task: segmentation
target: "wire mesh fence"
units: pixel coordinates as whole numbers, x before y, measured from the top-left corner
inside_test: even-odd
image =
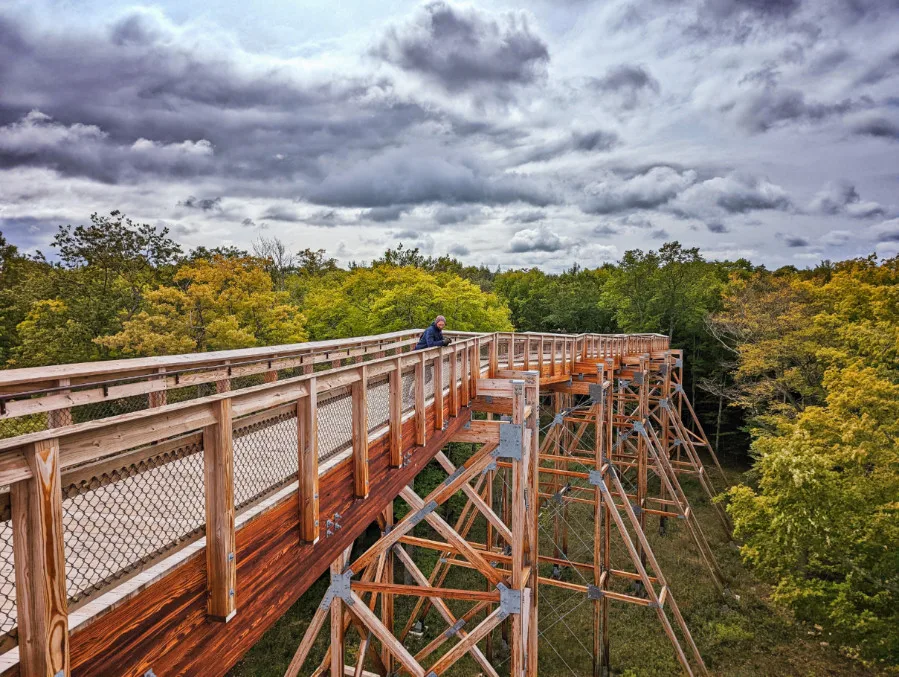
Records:
[[[350,448],[352,441],[352,399],[347,389],[342,389],[342,393],[328,398],[319,399],[317,412],[319,453],[319,461],[325,461]]]
[[[290,407],[269,417],[250,416],[243,420],[239,419],[234,422],[233,437],[234,469],[234,493],[235,509],[239,511],[295,480],[298,472],[298,450],[296,408]]]
[[[175,548],[202,536],[205,519],[202,436],[196,433],[179,440],[139,450],[125,457],[136,459],[124,466],[107,461],[80,469],[76,478],[63,485],[63,515],[67,589],[70,604],[77,604],[93,596],[118,580],[136,572]]]
[[[367,389],[367,409],[369,433],[386,424],[389,419],[390,407],[389,378],[385,376],[369,382]]]
[[[13,545],[13,536],[9,496],[9,488],[3,488],[0,492],[0,653],[17,644],[16,615],[16,596]]]

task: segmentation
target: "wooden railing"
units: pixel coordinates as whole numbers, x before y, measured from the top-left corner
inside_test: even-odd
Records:
[[[413,348],[422,330],[417,329],[374,336],[239,350],[61,365],[0,371],[0,438],[9,437],[99,419],[221,392],[317,371]],[[546,364],[552,366],[551,375],[562,373],[558,365],[578,359],[659,351],[667,348],[668,338],[660,335],[580,335],[499,333],[500,363],[518,360],[525,368]],[[450,337],[486,336],[477,333],[447,332]],[[507,344],[514,345],[511,351],[504,348]]]
[[[369,450],[379,444],[389,448],[389,468],[405,466],[411,447],[421,447],[477,394],[478,380],[512,368],[538,370],[548,381],[571,378],[577,361],[667,350],[667,338],[659,335],[449,334],[454,340],[450,347],[410,352],[418,331],[333,342],[199,355],[9,371],[0,382],[7,391],[6,417],[56,411],[58,424],[71,406],[127,393],[146,397],[146,406],[136,412],[0,439],[0,649],[18,645],[20,675],[68,675],[70,614],[164,558],[205,537],[209,619],[226,621],[236,613],[236,518],[296,482],[300,537],[309,544],[317,542],[332,525],[320,512],[319,477],[341,459],[351,459],[353,494],[363,500],[371,489]],[[217,383],[247,374],[273,374],[287,377],[232,391],[220,385],[216,394],[167,405],[165,395],[185,383]],[[70,393],[32,387],[65,380]]]

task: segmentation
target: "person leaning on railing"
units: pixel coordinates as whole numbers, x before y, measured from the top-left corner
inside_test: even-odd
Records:
[[[449,346],[452,339],[443,337],[442,331],[446,324],[446,320],[444,316],[438,315],[433,322],[422,334],[414,350],[418,350],[441,346]],[[412,379],[404,380],[403,395],[405,403],[412,398],[414,391],[414,382]],[[430,383],[433,378],[433,366],[430,362],[425,366],[424,383]]]
[[[451,344],[451,339],[443,337],[442,331],[446,324],[446,320],[444,316],[438,315],[430,326],[424,331],[415,347],[415,350],[424,349],[439,346],[447,346]]]

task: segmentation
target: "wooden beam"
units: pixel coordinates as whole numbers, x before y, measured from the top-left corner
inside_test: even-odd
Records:
[[[19,669],[21,677],[53,677],[70,674],[68,626],[61,487],[58,442],[52,439],[30,445],[24,454],[34,477],[11,485],[11,500],[15,569],[17,618],[19,642]]]
[[[309,394],[298,402],[298,448],[299,455],[298,474],[300,518],[300,538],[302,543],[316,543],[320,537],[319,520],[319,468],[317,406],[316,380],[314,376],[309,382]]]
[[[433,373],[434,383],[434,414],[435,412],[434,427],[435,430],[443,430],[445,422],[444,416],[443,383],[444,370],[443,365],[443,350],[441,349],[434,361]]]
[[[403,404],[402,371],[400,358],[394,362],[394,368],[389,374],[389,417],[388,421],[389,429],[389,466],[393,468],[400,468],[403,464],[402,416]]]
[[[414,389],[415,407],[415,421],[416,445],[420,446],[424,446],[427,440],[426,421],[425,375],[425,353],[422,351],[419,358],[416,362],[414,375],[415,381]]]
[[[225,622],[231,620],[236,612],[236,553],[234,487],[234,472],[231,399],[223,399],[215,403],[215,412],[216,423],[205,428],[203,434],[206,513],[206,551],[208,596],[207,612],[210,619]]]
[[[368,412],[367,389],[368,380],[366,367],[364,365],[359,368],[359,380],[352,385],[351,405],[352,409],[352,433],[354,488],[354,494],[356,498],[366,498],[370,492],[368,444]]]

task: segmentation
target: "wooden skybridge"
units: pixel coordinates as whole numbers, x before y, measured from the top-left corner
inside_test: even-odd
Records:
[[[0,670],[9,675],[224,675],[279,617],[330,567],[332,583],[287,674],[449,674],[468,662],[484,675],[535,675],[551,607],[553,590],[588,598],[594,611],[593,672],[601,676],[610,670],[609,601],[653,608],[686,674],[705,674],[705,667],[646,537],[647,517],[682,520],[709,575],[721,588],[726,584],[678,478],[689,473],[712,495],[716,491],[699,455],[716,459],[681,386],[682,355],[661,335],[452,334],[452,346],[411,352],[420,330],[337,341],[0,372],[0,526]],[[447,628],[415,655],[407,648],[409,632],[429,613]],[[434,460],[447,472],[447,480],[425,497],[410,487],[416,475]],[[331,645],[321,666],[305,662],[312,640],[330,616]],[[451,442],[472,443],[472,453],[458,469],[442,451]],[[568,547],[572,513],[587,510],[589,534],[577,533],[579,547]],[[371,548],[353,555],[352,544],[375,522],[383,534]],[[453,525],[436,508],[458,494],[467,502]],[[456,569],[482,577],[478,587],[443,587]],[[438,550],[438,565],[426,575],[409,550]],[[398,594],[420,599],[410,617],[397,618],[393,602]],[[624,544],[625,560],[612,562],[613,542]],[[355,665],[347,664],[349,642],[359,642]],[[393,519],[398,499],[409,508],[402,520]],[[413,583],[396,584],[401,567]]]

